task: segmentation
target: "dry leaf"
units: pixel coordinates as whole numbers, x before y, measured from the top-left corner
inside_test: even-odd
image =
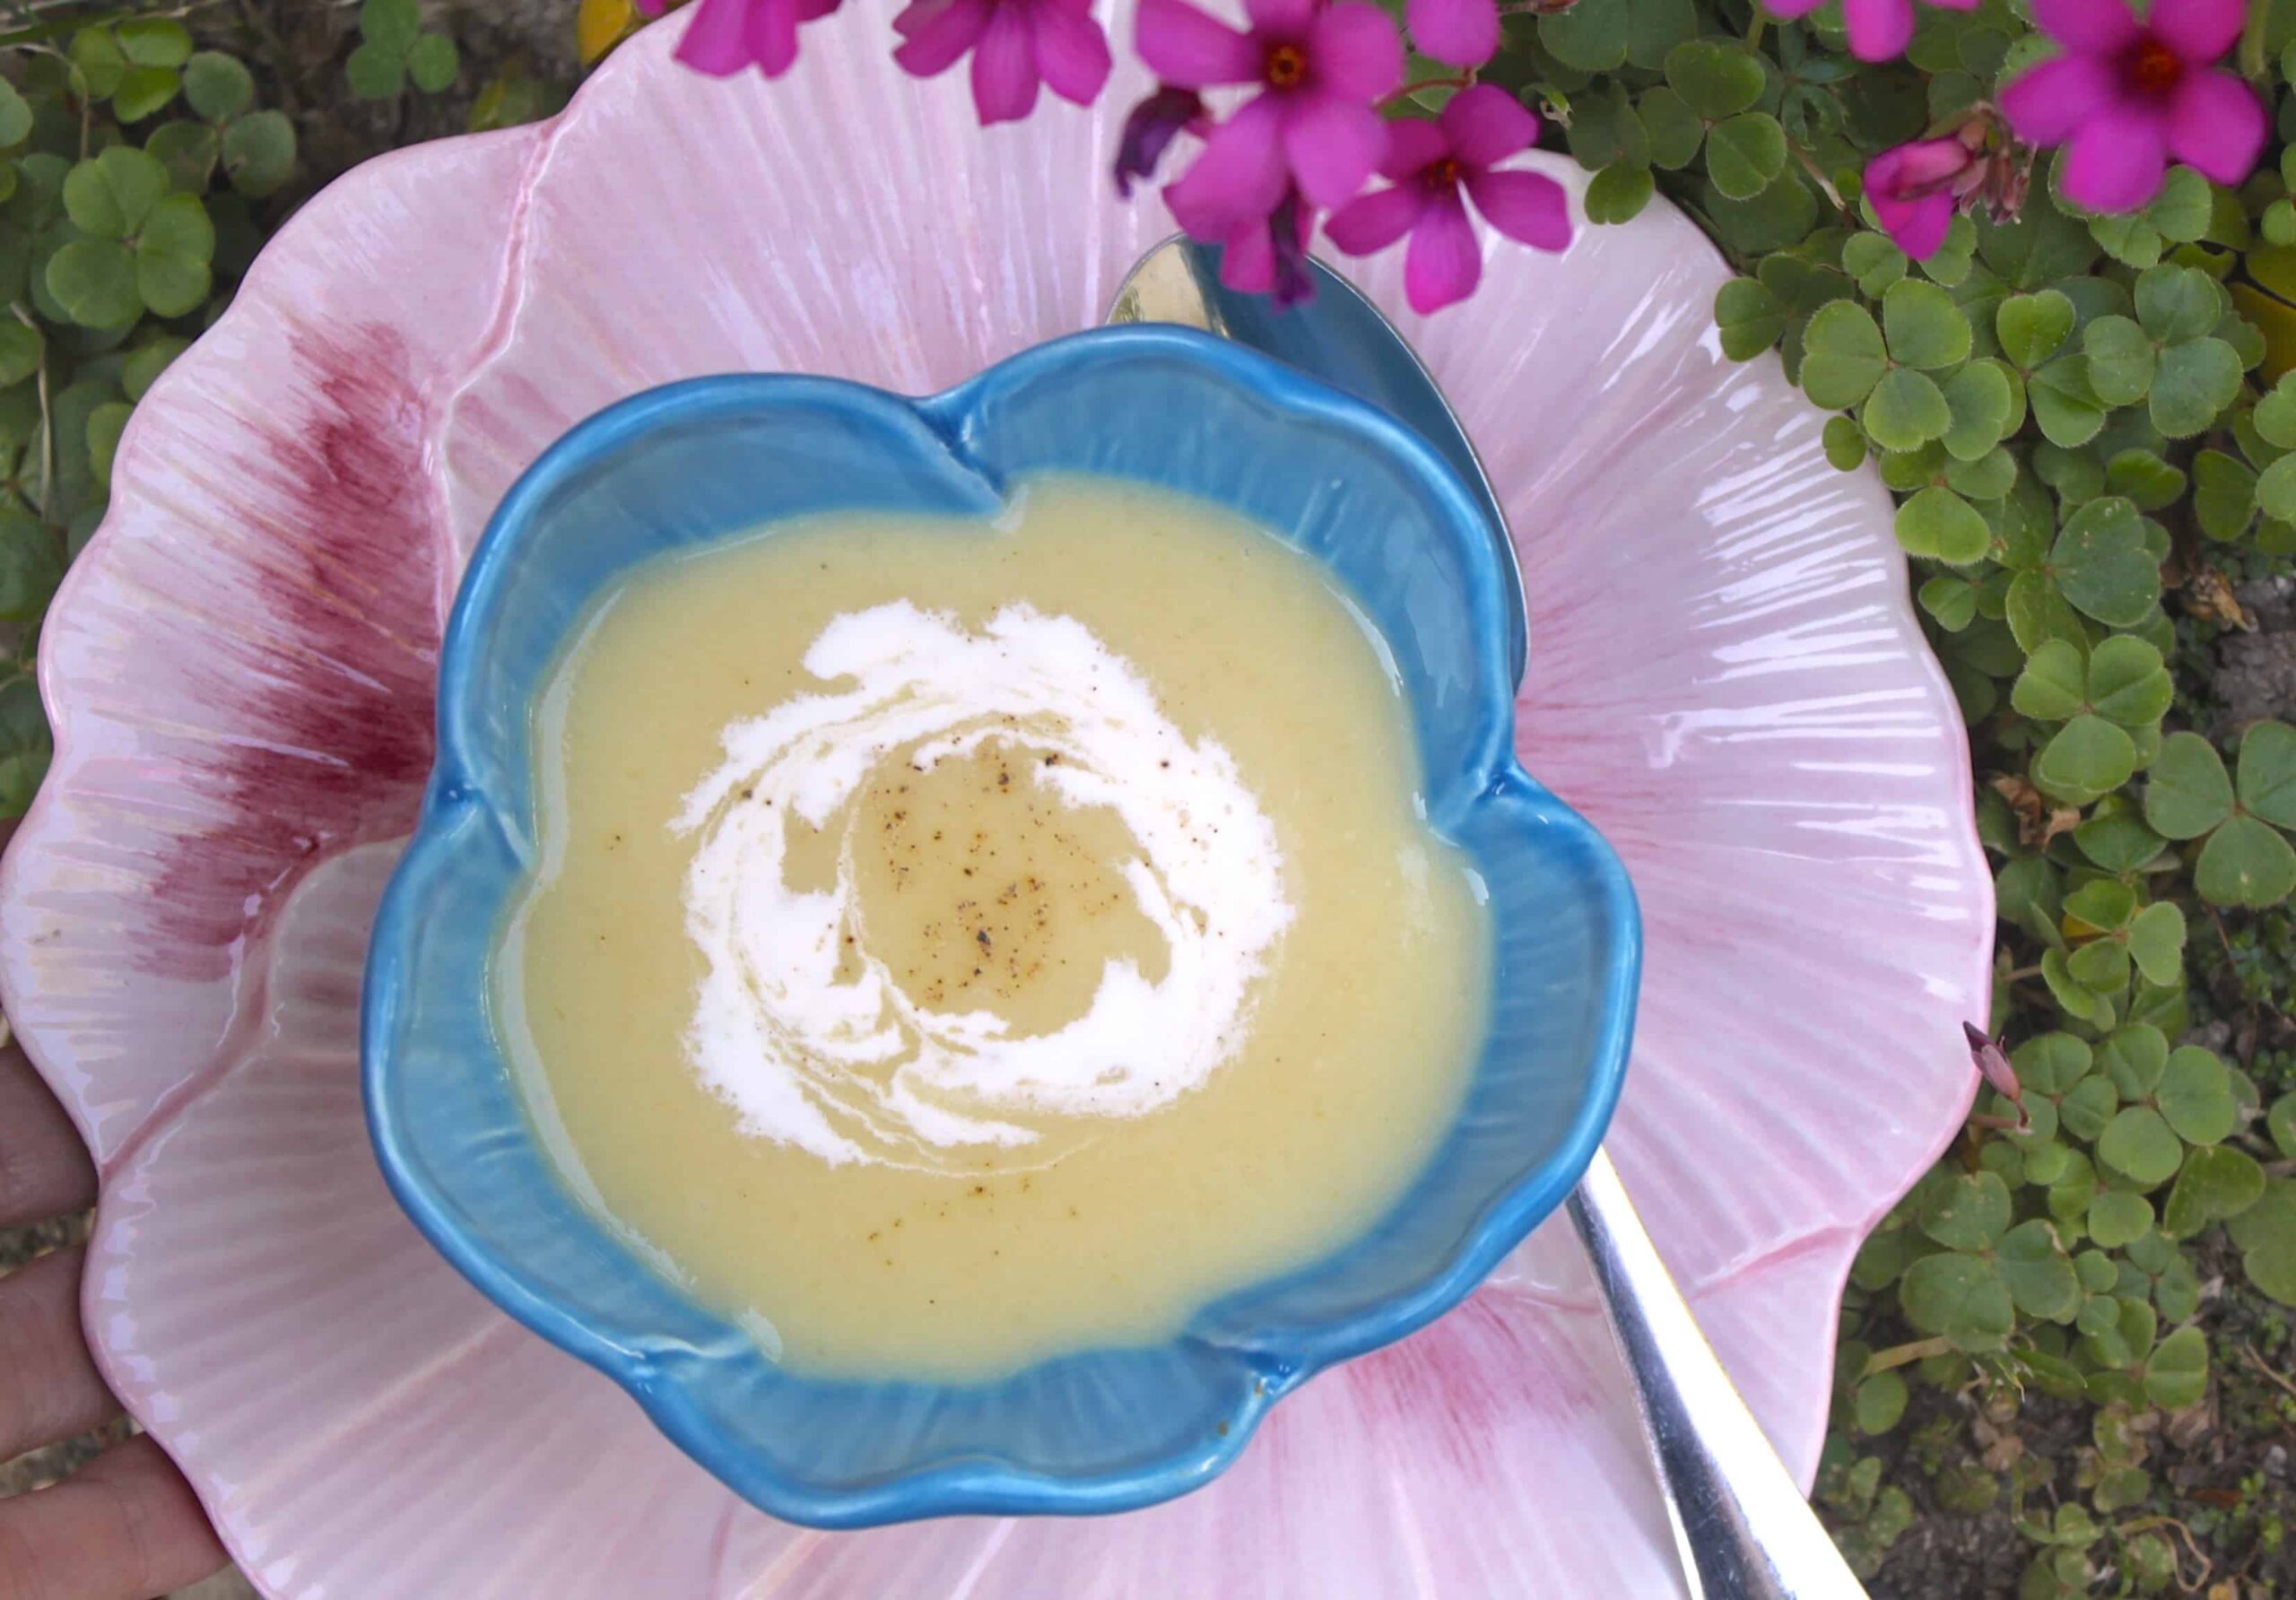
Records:
[[[2082,816],[2077,807],[2050,806],[2028,778],[2009,775],[1995,778],[1991,787],[2006,799],[2017,818],[2021,843],[2029,849],[2044,849],[2057,835],[2070,831],[2079,824]]]
[[[2257,625],[2254,617],[2245,609],[2223,573],[2213,568],[2200,568],[2188,578],[2183,590],[2183,604],[2187,613],[2195,618],[2245,631],[2255,631]]]

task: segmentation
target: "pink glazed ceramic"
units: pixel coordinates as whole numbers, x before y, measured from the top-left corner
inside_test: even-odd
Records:
[[[881,0],[813,30],[790,78],[709,83],[673,65],[675,19],[625,46],[554,123],[403,152],[346,177],[279,234],[224,319],[152,390],[122,441],[110,515],[55,605],[41,660],[59,753],[0,880],[0,989],[25,1044],[97,1152],[105,1184],[84,1307],[104,1370],[199,1490],[233,1552],[266,1593],[299,1596],[1670,1596],[1680,1587],[1624,1381],[1567,1232],[1551,1224],[1469,1302],[1414,1338],[1312,1382],[1210,1489],[1147,1512],[1085,1520],[950,1520],[851,1535],[798,1530],[752,1511],[660,1438],[614,1385],[512,1325],[431,1253],[384,1191],[360,1115],[354,1027],[366,927],[430,763],[434,659],[444,604],[486,516],[516,474],[577,420],[637,389],[709,371],[796,369],[925,394],[1101,315],[1123,271],[1169,227],[1158,203],[1118,204],[1106,175],[1122,112],[1142,83],[983,135],[958,74],[919,84],[891,63]],[[1418,346],[1476,439],[1518,536],[1531,611],[1531,665],[1519,709],[1525,758],[1626,857],[1647,919],[1646,984],[1632,1070],[1609,1146],[1717,1346],[1791,1465],[1808,1474],[1823,1430],[1838,1295],[1857,1242],[1953,1133],[1975,1083],[1959,1024],[1985,1015],[1992,913],[1959,714],[1917,628],[1883,490],[1826,465],[1815,415],[1767,361],[1736,367],[1720,355],[1709,309],[1726,271],[1690,222],[1663,207],[1551,257],[1496,243],[1479,297],[1430,321],[1404,309],[1398,251],[1359,276]]]

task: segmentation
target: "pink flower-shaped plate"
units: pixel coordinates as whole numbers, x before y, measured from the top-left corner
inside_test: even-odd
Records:
[[[1623,1378],[1569,1240],[1550,1226],[1461,1309],[1408,1342],[1324,1375],[1281,1409],[1231,1473],[1200,1494],[1118,1518],[946,1521],[832,1535],[782,1526],[745,1507],[656,1434],[621,1390],[507,1320],[431,1253],[387,1196],[360,1115],[354,1021],[368,923],[430,764],[435,645],[460,565],[499,495],[549,441],[587,413],[644,387],[729,369],[816,370],[923,394],[1101,316],[1122,272],[1168,226],[1158,204],[1118,204],[1106,176],[1123,109],[1145,86],[1120,73],[1101,104],[981,134],[959,74],[920,84],[898,73],[883,0],[812,28],[792,77],[709,83],[671,63],[677,18],[626,45],[554,123],[401,152],[345,178],[283,230],[223,318],[140,405],[117,457],[111,513],[55,605],[41,659],[59,752],[0,880],[0,991],[28,1048],[97,1153],[104,1183],[84,1309],[103,1370],[185,1470],[249,1575],[275,1596],[1668,1596],[1679,1585]],[[1609,1146],[1717,1346],[1791,1465],[1810,1473],[1823,1428],[1838,1295],[1859,1237],[1951,1136],[1974,1086],[1960,1022],[1984,1015],[1991,912],[1959,715],[1915,623],[1883,491],[1824,463],[1816,417],[1769,363],[1722,358],[1709,309],[1726,271],[1689,221],[1662,207],[1552,257],[1495,243],[1479,297],[1430,321],[1404,311],[1398,252],[1359,278],[1418,345],[1478,441],[1521,543],[1533,640],[1518,739],[1527,766],[1601,827],[1631,866],[1647,919],[1647,977],[1632,1072]]]

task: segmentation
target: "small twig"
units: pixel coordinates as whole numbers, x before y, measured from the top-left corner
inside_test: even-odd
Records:
[[[2177,1529],[2200,1570],[2196,1576],[2188,1580],[2184,1578],[2181,1561],[2178,1561],[2177,1580],[2190,1591],[2198,1591],[2213,1570],[2213,1564],[2202,1550],[2191,1530],[2184,1522],[2165,1515],[2155,1515],[2116,1525],[2116,1531],[2124,1537],[2165,1526]]]
[[[1804,170],[1831,202],[1835,208],[1847,215],[1851,213],[1851,208],[1846,204],[1838,189],[1810,152],[1796,143],[1789,144],[1789,149]]]
[[[1474,86],[1476,81],[1476,74],[1470,72],[1459,75],[1425,79],[1406,84],[1379,102],[1380,109],[1385,109],[1423,90],[1447,88],[1461,90]]]
[[[2292,1396],[2296,1396],[2296,1382],[2276,1371],[2258,1355],[2253,1346],[2243,1343],[2242,1348],[2243,1355],[2251,1365],[2266,1378]]]
[[[1943,1335],[1901,1344],[1871,1354],[1860,1371],[1860,1378],[1867,1377],[1935,1355],[1949,1352],[1952,1347],[1950,1340]]]

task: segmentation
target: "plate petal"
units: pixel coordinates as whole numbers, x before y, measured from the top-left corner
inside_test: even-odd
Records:
[[[506,284],[500,269],[536,135],[523,133],[405,152],[364,168],[306,206],[250,271],[233,309],[156,384],[122,439],[110,513],[57,599],[43,639],[41,677],[57,726],[57,756],[41,798],[0,870],[0,991],[35,1060],[67,1100],[101,1166],[115,1162],[161,1109],[194,1093],[229,1057],[250,933],[309,862],[357,839],[405,831],[430,760],[430,700],[439,617],[451,578],[430,461],[439,407],[484,343]]]

